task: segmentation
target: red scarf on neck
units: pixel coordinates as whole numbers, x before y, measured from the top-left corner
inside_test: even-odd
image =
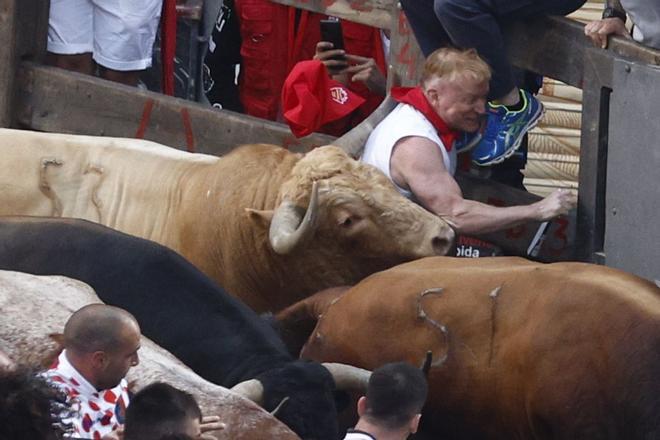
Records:
[[[451,151],[454,142],[459,135],[459,132],[448,127],[447,125],[434,110],[423,92],[420,86],[412,88],[406,87],[395,87],[391,89],[391,97],[398,102],[409,104],[424,115],[435,128],[447,152]]]

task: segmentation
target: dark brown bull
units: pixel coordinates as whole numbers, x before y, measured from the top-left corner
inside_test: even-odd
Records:
[[[516,258],[459,259],[440,257],[417,260],[371,276],[342,295],[312,297],[278,315],[284,326],[305,320],[305,312],[323,313],[300,356],[320,361],[337,361],[371,369],[389,361],[406,360],[420,366],[428,349],[435,355],[429,376],[430,393],[423,420],[426,430],[443,439],[660,439],[660,289],[648,281],[614,269],[581,263],[539,264]]]

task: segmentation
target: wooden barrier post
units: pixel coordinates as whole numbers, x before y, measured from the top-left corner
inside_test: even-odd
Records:
[[[0,127],[8,127],[13,126],[13,107],[15,87],[14,86],[17,63],[16,54],[16,38],[17,34],[16,29],[17,5],[18,0],[0,0],[0,41],[3,41],[0,45],[0,78]]]

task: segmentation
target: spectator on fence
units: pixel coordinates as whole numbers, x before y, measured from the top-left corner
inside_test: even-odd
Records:
[[[587,23],[584,29],[585,35],[591,39],[596,45],[606,49],[609,35],[614,35],[631,38],[645,45],[660,50],[660,3],[656,0],[606,0],[605,8],[601,19]],[[631,17],[633,24],[631,35],[626,27],[627,15]]]
[[[575,195],[560,189],[555,191],[545,198],[531,205],[504,207],[496,207],[463,198],[462,192],[453,177],[456,166],[457,141],[464,132],[472,133],[478,130],[484,115],[491,70],[473,49],[464,51],[449,48],[435,50],[426,60],[420,86],[413,88],[393,88],[390,95],[400,104],[377,125],[368,138],[361,160],[377,167],[391,179],[399,192],[446,220],[460,234],[478,234],[502,230],[527,221],[544,221],[566,213],[576,205]]]
[[[483,166],[499,163],[514,153],[519,146],[526,132],[536,124],[543,114],[543,105],[528,91],[519,89],[515,83],[511,66],[508,62],[502,32],[502,27],[515,21],[546,15],[565,15],[579,8],[586,0],[400,0],[425,57],[439,47],[452,46],[466,49],[474,47],[492,68],[493,73],[490,83],[488,110],[488,122],[483,138],[471,153],[474,163]]]
[[[139,74],[151,65],[153,47],[162,7],[162,0],[125,1],[119,0],[112,0],[100,2],[92,0],[51,0],[47,46],[49,63],[58,67],[90,75],[94,74],[97,66],[101,77],[110,80],[134,86],[138,84]]]
[[[358,399],[357,410],[359,419],[354,429],[349,430],[344,440],[404,440],[417,431],[421,417],[421,411],[426,400],[428,388],[426,380],[422,371],[404,362],[386,364],[374,370],[369,379],[366,394]]]
[[[325,62],[327,45],[320,44],[320,21],[327,16],[274,3],[267,0],[231,0],[225,1],[211,38],[209,52],[205,59],[205,87],[206,95],[212,105],[237,111],[241,110],[250,115],[271,120],[282,120],[281,95],[283,85],[287,76],[298,62],[318,58]],[[367,100],[361,110],[364,118],[371,113],[383,99],[384,81],[375,80],[379,73],[384,79],[385,65],[385,55],[380,30],[359,24],[343,21],[342,26],[346,50],[351,68],[344,73],[351,73],[355,80],[347,82],[347,87]],[[235,80],[236,65],[240,65],[240,73],[237,86]]]

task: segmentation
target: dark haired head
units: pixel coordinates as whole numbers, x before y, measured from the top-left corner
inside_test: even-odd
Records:
[[[398,429],[407,424],[416,414],[420,413],[427,396],[427,382],[421,370],[404,362],[398,362],[384,365],[373,371],[369,380],[366,396],[366,406],[364,416],[371,421],[390,429]]]
[[[193,396],[164,383],[154,383],[144,388],[135,395],[127,409],[126,415],[124,436],[124,440],[159,440],[167,438],[177,439],[176,435],[190,434],[190,427],[196,422],[201,421],[201,411]]]
[[[55,414],[59,415],[66,414],[65,396],[54,386],[31,370],[22,368],[12,371],[0,371],[0,440],[28,439],[33,440],[62,440],[65,428]]]

